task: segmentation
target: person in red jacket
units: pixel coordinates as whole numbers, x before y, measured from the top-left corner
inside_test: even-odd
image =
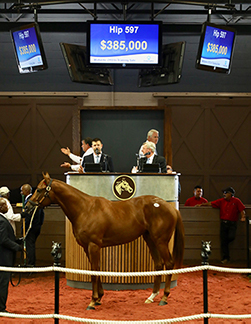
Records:
[[[221,250],[222,258],[221,262],[225,264],[230,261],[229,247],[229,243],[235,239],[237,227],[237,223],[239,218],[239,213],[241,217],[240,220],[245,222],[245,207],[239,198],[234,197],[236,191],[232,187],[228,187],[222,190],[223,192],[223,198],[221,198],[211,202],[203,203],[199,206],[210,206],[220,209],[220,232]]]
[[[208,200],[202,197],[203,195],[203,190],[201,186],[198,185],[194,187],[194,196],[190,198],[187,199],[184,205],[185,206],[196,206],[196,205],[208,202]]]

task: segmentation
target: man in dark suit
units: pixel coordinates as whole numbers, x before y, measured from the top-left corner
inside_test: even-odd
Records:
[[[33,218],[32,220],[32,213],[30,214],[23,212],[22,215],[25,215],[25,234],[27,234],[26,239],[25,238],[26,242],[27,262],[28,260],[27,265],[30,266],[35,266],[36,264],[36,249],[35,247],[36,241],[40,233],[42,224],[43,224],[44,218],[44,213],[43,209],[37,209]],[[23,195],[25,199],[24,203],[26,204],[31,196],[32,196],[32,188],[29,184],[25,184],[21,186],[21,195]],[[22,227],[22,231],[23,233],[23,229]]]
[[[144,157],[140,159],[140,167],[142,171],[143,165],[144,163],[153,164],[157,163],[160,165],[161,173],[167,173],[166,159],[162,156],[156,155],[155,152],[156,147],[154,143],[152,142],[146,142],[143,144],[142,151],[143,155],[144,153]]]
[[[82,162],[82,168],[84,168],[85,163],[100,163],[103,171],[107,171],[114,172],[113,162],[111,157],[107,155],[102,152],[103,145],[101,139],[97,138],[94,138],[92,141],[93,154],[91,154],[87,156],[85,156]]]
[[[22,250],[21,246],[15,242],[15,238],[14,231],[8,220],[4,216],[8,209],[6,202],[3,198],[0,198],[0,266],[13,267],[15,260],[15,253]],[[6,305],[8,293],[8,289],[10,277],[10,272],[5,271],[1,271],[0,274],[0,312],[6,312]]]

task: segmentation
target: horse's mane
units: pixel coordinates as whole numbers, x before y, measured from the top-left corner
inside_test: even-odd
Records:
[[[69,189],[70,193],[72,194],[73,192],[76,193],[81,196],[87,197],[91,197],[91,196],[76,188],[62,181],[57,179],[53,179],[52,184],[51,183],[52,187],[52,189],[55,185],[58,186],[62,186],[67,189]]]

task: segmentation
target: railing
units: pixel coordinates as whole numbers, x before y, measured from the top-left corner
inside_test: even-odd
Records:
[[[162,324],[167,323],[183,322],[193,320],[204,319],[204,323],[208,323],[208,319],[212,318],[233,319],[251,319],[251,314],[233,315],[207,313],[207,297],[208,293],[207,288],[207,270],[232,273],[250,274],[251,270],[249,269],[230,268],[206,265],[185,268],[173,270],[144,272],[129,272],[125,273],[117,272],[92,271],[71,269],[60,267],[56,261],[52,267],[36,267],[32,268],[32,272],[55,272],[55,295],[54,314],[35,314],[37,315],[17,314],[0,312],[0,316],[11,318],[44,319],[54,318],[54,323],[58,323],[59,319],[63,319],[71,321],[75,321],[87,323],[95,323],[102,324],[115,323],[115,321],[81,318],[59,314],[59,272],[82,274],[100,276],[130,276],[128,277],[137,276],[151,276],[156,275],[179,274],[199,271],[203,271],[203,291],[204,313],[200,314],[196,314],[189,316],[182,317],[163,320],[137,321],[116,321],[116,323],[135,323],[147,324],[162,323]],[[21,273],[30,272],[30,268],[16,267],[0,267],[0,271],[16,272]]]

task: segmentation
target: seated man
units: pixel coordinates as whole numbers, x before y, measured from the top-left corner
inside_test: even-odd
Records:
[[[80,174],[81,173],[85,172],[83,171],[85,163],[100,163],[103,171],[107,171],[114,172],[113,162],[111,157],[107,155],[102,152],[103,145],[101,139],[97,138],[94,138],[92,141],[92,145],[93,153],[83,158],[82,164],[79,170]]]
[[[202,197],[203,193],[203,190],[201,186],[198,185],[194,187],[194,196],[186,200],[184,206],[196,206],[196,205],[208,202],[207,199],[206,199]]]
[[[166,162],[165,158],[162,156],[156,155],[155,152],[156,147],[154,143],[152,142],[145,142],[143,145],[142,149],[142,153],[145,155],[139,159],[139,168],[138,166],[133,168],[132,172],[135,173],[143,170],[143,164],[156,164],[158,163],[160,165],[161,173],[167,173],[167,169]]]

